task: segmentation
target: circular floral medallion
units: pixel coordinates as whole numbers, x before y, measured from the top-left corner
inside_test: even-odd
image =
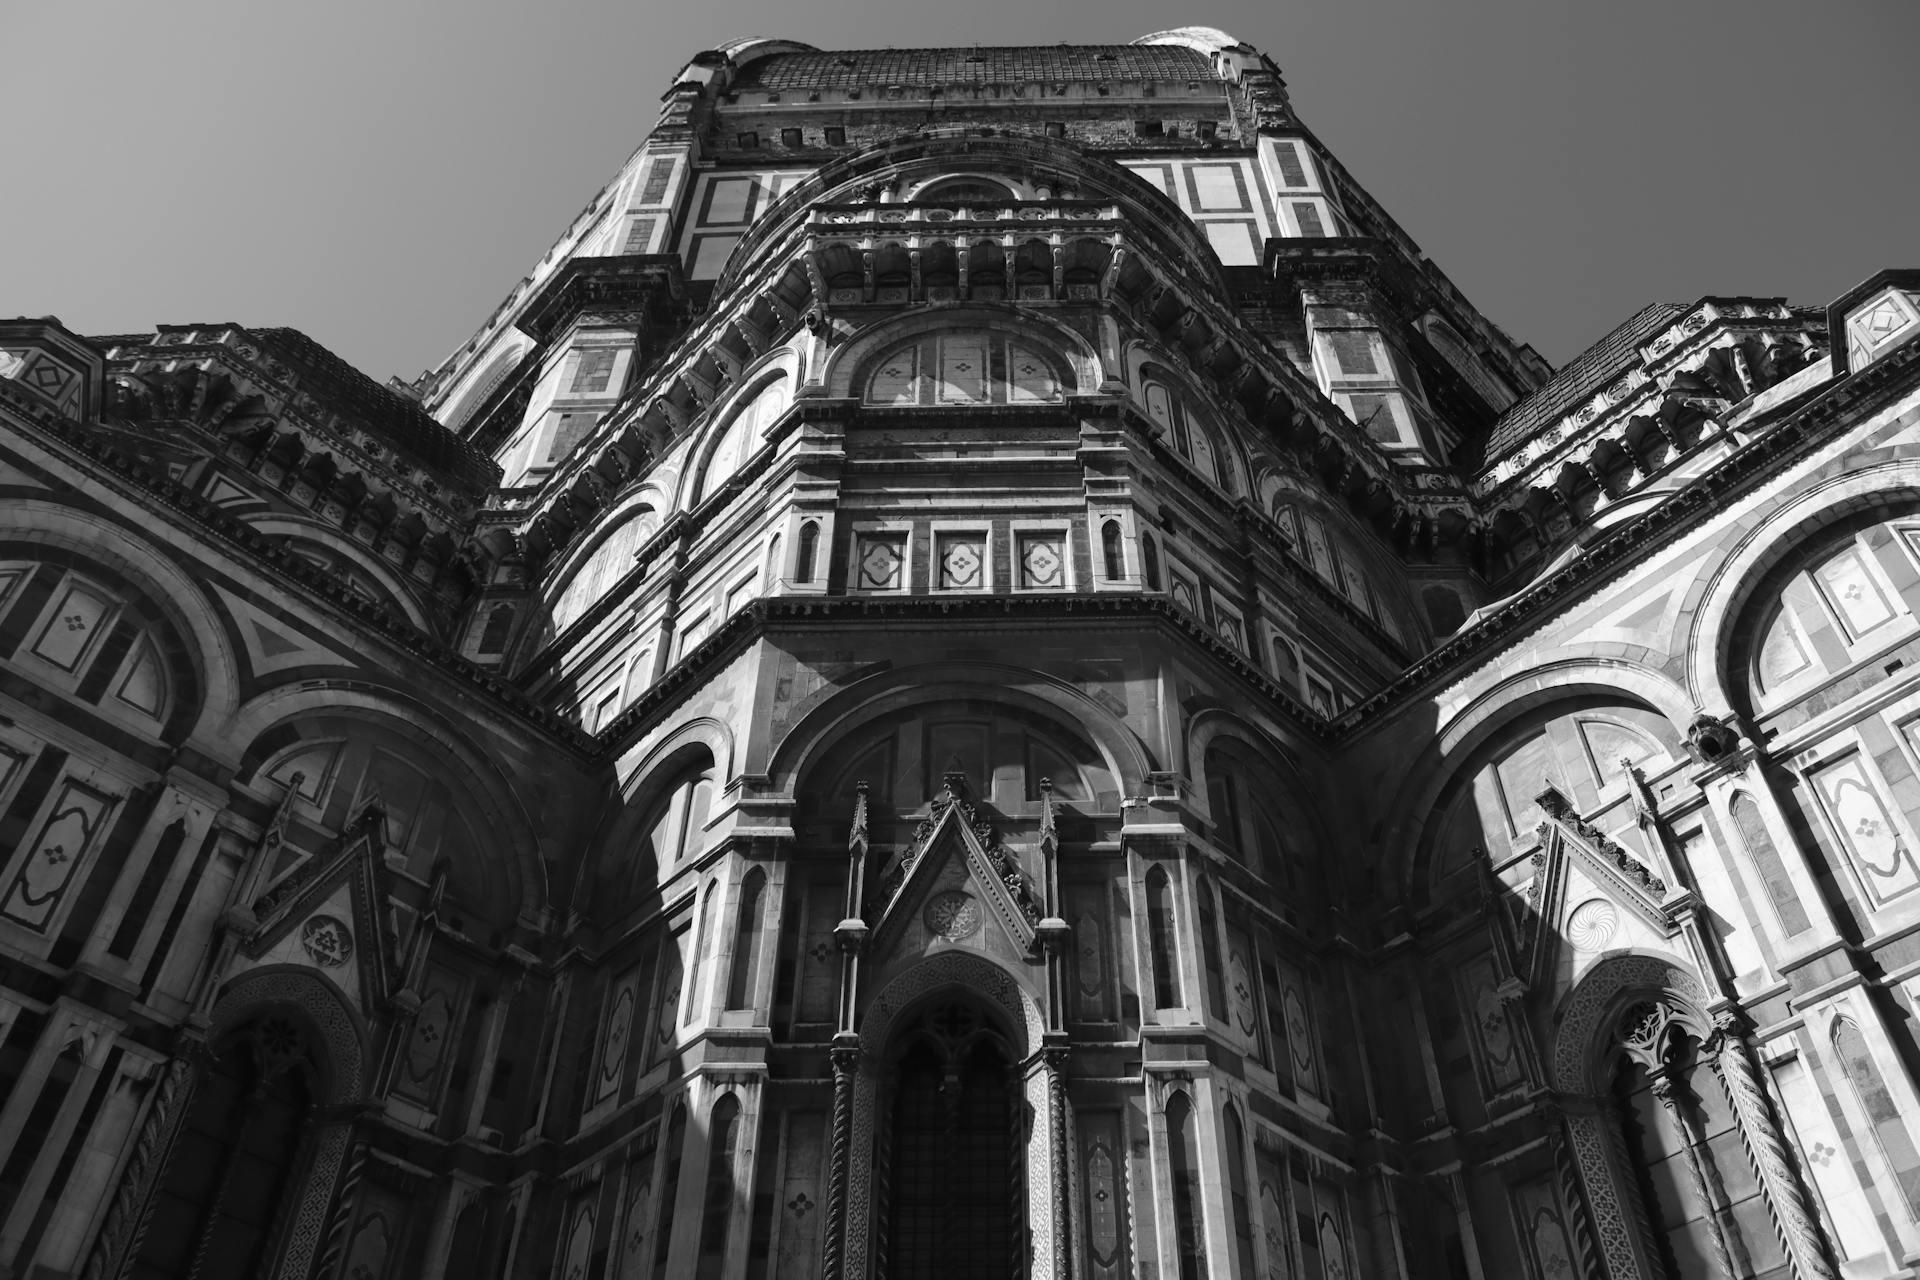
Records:
[[[1618,913],[1613,903],[1603,898],[1594,898],[1582,903],[1569,915],[1566,928],[1567,938],[1579,952],[1592,952],[1602,950],[1611,942],[1618,924]]]
[[[973,935],[981,925],[981,914],[978,902],[966,892],[952,890],[936,894],[928,900],[923,913],[923,921],[930,932],[949,941],[957,941]]]
[[[324,967],[338,967],[347,963],[352,957],[354,946],[351,933],[347,925],[336,917],[317,915],[308,920],[302,927],[300,937],[301,945],[314,962]]]

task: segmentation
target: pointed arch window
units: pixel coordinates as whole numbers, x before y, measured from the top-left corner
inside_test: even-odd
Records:
[[[1167,1102],[1165,1116],[1179,1280],[1203,1280],[1206,1276],[1201,1215],[1202,1204],[1191,1102],[1185,1092],[1178,1092]]]
[[[1867,1116],[1876,1141],[1892,1169],[1909,1212],[1920,1212],[1920,1154],[1861,1030],[1849,1019],[1843,1018],[1835,1024],[1832,1034],[1833,1049]]]
[[[1151,534],[1142,534],[1143,575],[1147,589],[1158,592],[1161,588],[1161,578],[1158,546]]]
[[[1218,918],[1213,891],[1209,882],[1202,877],[1197,884],[1198,905],[1202,955],[1206,981],[1207,1013],[1213,1018],[1224,1021],[1228,1018],[1224,967],[1222,959]]]
[[[1171,886],[1165,870],[1157,866],[1148,872],[1145,883],[1148,919],[1150,960],[1155,1007],[1159,1009],[1176,1008],[1182,1005],[1174,939],[1176,935]]]
[[[797,584],[811,584],[814,580],[815,565],[819,535],[819,523],[809,519],[802,524],[798,540],[793,581]]]
[[[1224,1109],[1224,1135],[1237,1275],[1251,1277],[1256,1274],[1253,1240],[1253,1228],[1247,1177],[1244,1133],[1237,1108],[1230,1103]]]
[[[763,920],[766,874],[756,867],[749,872],[741,886],[726,1006],[727,1010],[753,1009],[754,982],[760,968],[765,946],[763,935]]]
[[[682,1004],[682,1025],[689,1025],[699,1020],[702,1011],[699,1004],[705,974],[711,965],[720,887],[717,879],[709,884],[703,896],[695,937],[696,961],[685,974],[687,985]]]
[[[696,1268],[696,1280],[716,1280],[720,1275],[736,1197],[734,1157],[741,1105],[735,1095],[729,1092],[714,1105],[710,1119],[710,1140],[700,1242]]]
[[[704,844],[704,828],[710,807],[714,784],[711,756],[702,751],[697,760],[683,767],[656,798],[640,830],[639,847],[633,859],[630,892],[638,892],[656,878],[663,880],[681,860]]]
[[[1121,526],[1118,520],[1109,519],[1103,522],[1101,530],[1101,541],[1104,578],[1110,582],[1117,582],[1125,577]]]
[[[654,1268],[657,1274],[661,1274],[670,1254],[686,1134],[687,1110],[685,1102],[677,1102],[668,1126],[664,1156],[665,1163],[659,1202],[656,1213]]]

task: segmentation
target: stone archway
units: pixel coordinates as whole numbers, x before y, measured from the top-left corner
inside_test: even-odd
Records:
[[[1563,1006],[1551,1056],[1553,1085],[1568,1102],[1564,1125],[1606,1272],[1617,1277],[1650,1274],[1652,1241],[1645,1205],[1630,1169],[1628,1143],[1608,1081],[1600,1076],[1619,1056],[1608,1052],[1609,1037],[1660,1039],[1646,1029],[1665,1022],[1684,1024],[1703,1062],[1724,1089],[1731,1120],[1758,1176],[1762,1197],[1793,1274],[1803,1280],[1836,1280],[1829,1251],[1808,1195],[1789,1159],[1784,1132],[1772,1109],[1745,1034],[1747,1024],[1731,1010],[1708,1017],[1709,992],[1694,974],[1671,959],[1622,953],[1602,960],[1587,973]]]
[[[876,1220],[876,1150],[881,1108],[891,1099],[886,1086],[898,1035],[930,1006],[949,994],[969,1000],[998,1022],[1012,1065],[1020,1074],[1015,1102],[1026,1114],[1024,1213],[1033,1258],[1054,1257],[1055,1160],[1048,1123],[1058,1078],[1040,1055],[1044,1021],[1035,998],[1003,968],[981,956],[955,951],[934,955],[898,975],[867,1005],[860,1023],[857,1052],[848,1053],[835,1070],[846,1073],[851,1115],[844,1157],[836,1144],[836,1178],[845,1177],[845,1229],[840,1280],[864,1280],[872,1271],[883,1224]]]
[[[245,1252],[255,1275],[307,1276],[319,1254],[348,1140],[349,1106],[364,1094],[367,1039],[363,1025],[336,989],[310,969],[272,965],[243,974],[215,1003],[204,1041],[168,1064],[85,1274],[91,1279],[216,1273],[200,1269],[221,1264],[216,1256]],[[261,1238],[236,1241],[211,1225],[221,1197],[237,1189],[248,1198],[244,1224]],[[157,1237],[155,1218],[167,1219]]]

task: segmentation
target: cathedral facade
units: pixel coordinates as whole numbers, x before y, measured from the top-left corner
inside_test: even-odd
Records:
[[[1920,1225],[1920,271],[1883,271],[1824,308],[1746,296],[1650,305],[1560,370],[1477,311],[1298,119],[1275,64],[1223,32],[1189,27],[1114,46],[837,51],[752,39],[693,57],[640,148],[459,351],[414,383],[377,383],[297,331],[208,322],[86,337],[49,318],[0,325],[0,1276],[326,1280],[1202,1280],[1842,1280],[1913,1275]]]

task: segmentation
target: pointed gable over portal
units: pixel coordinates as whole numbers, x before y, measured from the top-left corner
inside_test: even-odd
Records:
[[[875,922],[868,953],[884,967],[904,951],[921,953],[937,941],[964,943],[991,928],[985,949],[1023,960],[1035,953],[1035,928],[1040,922],[1039,901],[1015,855],[998,843],[992,827],[965,798],[965,780],[959,773],[947,773],[926,819],[920,823],[908,848],[880,880],[866,908],[866,916]]]

